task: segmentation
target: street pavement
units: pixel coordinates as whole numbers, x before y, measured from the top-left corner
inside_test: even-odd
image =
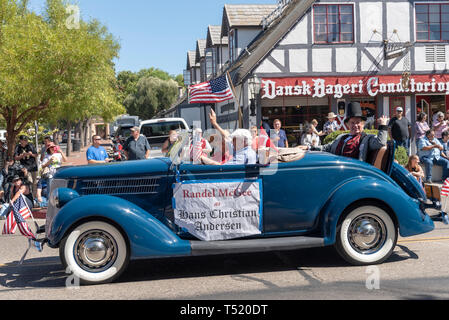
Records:
[[[280,252],[198,257],[174,258],[131,262],[128,268],[119,280],[111,284],[93,286],[79,287],[70,274],[66,274],[60,262],[57,249],[44,248],[44,252],[30,251],[23,265],[19,266],[18,262],[27,246],[27,240],[21,236],[0,236],[0,300],[29,299],[52,300],[219,300],[398,300],[449,299],[449,227],[437,221],[434,232],[409,238],[401,238],[391,258],[381,265],[369,267],[351,267],[339,257],[332,248],[322,248]]]

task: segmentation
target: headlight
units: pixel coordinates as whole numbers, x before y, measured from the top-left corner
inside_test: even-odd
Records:
[[[67,188],[68,186],[68,180],[64,179],[52,179],[50,183],[50,189],[48,194],[51,195],[54,190],[61,188]]]
[[[58,214],[59,210],[59,201],[58,188],[56,188],[50,195],[48,203],[48,206],[46,216],[46,233],[47,239],[51,233],[52,223],[56,215]],[[53,186],[53,184],[50,185]]]

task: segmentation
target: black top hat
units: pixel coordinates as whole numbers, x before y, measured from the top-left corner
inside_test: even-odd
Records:
[[[12,181],[15,182],[13,181],[21,180],[21,177],[18,175],[16,175],[14,176]]]
[[[363,114],[362,109],[360,103],[356,102],[351,102],[347,105],[346,112],[346,117],[345,122],[348,122],[351,118],[355,117],[359,117],[364,121],[368,120],[367,119]]]

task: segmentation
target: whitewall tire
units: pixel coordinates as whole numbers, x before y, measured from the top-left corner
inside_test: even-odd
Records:
[[[354,265],[369,265],[382,263],[389,258],[397,244],[398,232],[396,225],[388,213],[380,207],[373,205],[361,206],[354,209],[347,214],[343,219],[337,230],[336,248],[338,252],[345,260]]]
[[[125,238],[117,228],[108,223],[97,221],[91,221],[80,225],[64,238],[60,246],[60,254],[61,260],[68,273],[79,279],[81,284],[93,284],[108,283],[117,279],[126,268],[129,261],[129,252]]]

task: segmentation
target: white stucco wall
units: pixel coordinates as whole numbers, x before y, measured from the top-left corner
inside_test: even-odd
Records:
[[[357,69],[357,48],[337,48],[336,51],[336,71],[339,72],[346,72],[351,73],[356,71]]]
[[[410,2],[399,2],[397,3],[391,2],[387,4],[387,30],[388,38],[393,41],[400,42],[406,42],[411,41],[410,36]],[[397,33],[393,34],[395,30]]]
[[[445,45],[446,55],[446,62],[432,63],[434,62],[426,62],[426,47],[424,46],[415,48],[415,67],[417,71],[431,71],[435,70],[438,71],[447,70],[449,67],[449,45]],[[430,44],[428,45],[432,45],[434,44]]]
[[[290,50],[289,54],[290,56],[290,71],[296,73],[307,72],[308,70],[308,50],[306,49],[293,49],[295,50]]]
[[[383,25],[383,21],[382,17],[383,15],[382,6],[382,2],[366,2],[368,3],[360,2],[361,41],[362,43],[366,43],[376,41],[378,42],[384,40],[382,39]],[[376,32],[373,31],[376,30]]]
[[[331,72],[332,70],[332,49],[325,48],[327,49],[314,49],[312,50],[312,54],[313,72]]]
[[[305,44],[309,43],[308,42],[308,35],[309,25],[307,19],[307,15],[305,15],[302,19],[291,31],[280,43],[280,45]]]

